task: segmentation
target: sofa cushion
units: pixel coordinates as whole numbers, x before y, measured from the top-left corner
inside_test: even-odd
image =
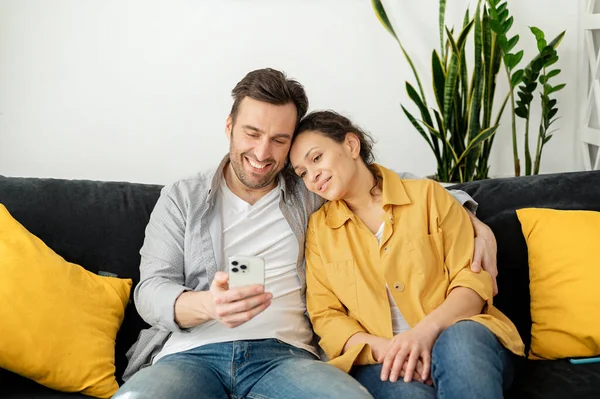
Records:
[[[0,176],[0,202],[6,205],[15,219],[57,253],[68,261],[82,266],[92,272],[106,271],[133,280],[133,289],[139,280],[140,249],[143,243],[145,229],[151,212],[159,196],[162,186],[158,185],[80,180],[7,177]],[[149,327],[139,316],[134,306],[129,305],[125,311],[125,318],[117,337],[115,355],[117,376],[120,380],[127,363],[125,352],[135,343],[140,330]],[[0,385],[4,386],[15,383],[9,375],[0,373]]]
[[[553,359],[575,357],[592,357],[600,354],[600,319],[597,314],[600,307],[600,296],[596,295],[600,281],[600,212],[577,210],[558,210],[538,208],[525,208],[516,211],[527,243],[529,256],[532,327],[532,340],[529,354],[530,358]]]
[[[598,399],[600,391],[600,363],[590,364],[574,365],[565,360],[527,360],[520,363],[516,370],[515,380],[509,392],[505,395],[505,399],[562,399],[566,398],[587,399]]]
[[[65,392],[80,392],[100,398],[109,398],[119,388],[115,378],[114,349],[116,336],[124,317],[124,310],[129,298],[132,280],[99,276],[86,270],[80,266],[67,262],[29,232],[11,216],[4,205],[0,205],[0,301],[3,305],[0,309],[0,316],[3,326],[0,336],[0,366],[34,380],[43,385]]]
[[[514,322],[527,348],[529,348],[531,339],[531,317],[529,305],[530,301],[528,256],[527,247],[516,212],[517,209],[532,207],[600,211],[600,170],[591,172],[577,172],[491,179],[459,184],[451,187],[461,189],[470,194],[479,204],[476,216],[494,230],[498,247],[498,279],[499,293],[494,298],[494,305]]]
[[[0,382],[5,381],[10,381],[10,384],[6,383],[0,384],[0,397],[4,399],[92,399],[92,397],[79,393],[68,393],[56,391],[38,384],[32,380],[27,379],[16,374],[10,372],[6,370],[0,369]]]

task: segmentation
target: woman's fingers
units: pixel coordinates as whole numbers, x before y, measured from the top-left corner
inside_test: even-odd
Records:
[[[401,347],[394,358],[389,377],[389,381],[393,382],[397,381],[400,374],[406,358],[411,353],[412,349],[411,347],[405,345],[405,346]]]
[[[408,383],[409,382],[413,379],[413,375],[414,375],[418,360],[419,360],[420,356],[420,354],[417,348],[413,348],[408,357],[406,369],[404,375],[404,382]]]
[[[422,362],[422,369],[420,373],[421,377],[423,381],[428,381],[429,378],[430,380],[431,359],[431,355],[430,351],[426,350],[423,350],[420,357]]]

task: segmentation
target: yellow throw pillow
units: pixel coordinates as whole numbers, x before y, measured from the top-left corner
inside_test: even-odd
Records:
[[[600,285],[600,212],[588,211],[569,211],[535,208],[516,210],[528,248],[530,283],[532,327],[532,339],[529,359],[549,359],[596,356],[600,354],[600,317],[598,317],[600,306],[600,296],[598,292]]]
[[[64,260],[28,231],[10,215],[4,205],[0,204],[0,366],[56,390],[67,392],[77,392],[101,398],[109,398],[117,391],[118,385],[115,376],[114,352],[116,335],[124,317],[124,313],[133,281],[99,276]]]

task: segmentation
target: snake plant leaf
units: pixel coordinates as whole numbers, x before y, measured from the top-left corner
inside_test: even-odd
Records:
[[[460,34],[458,39],[456,42],[456,47],[460,50],[456,52],[461,53],[464,46],[469,33],[474,23],[474,20],[471,20],[463,29]]]
[[[446,78],[439,54],[434,50],[432,53],[432,67],[433,85],[433,89],[437,104],[440,109],[443,109],[444,94],[444,90]]]
[[[410,99],[416,104],[419,109],[423,119],[430,125],[434,124],[433,123],[428,110],[423,101],[412,85],[408,82],[406,82],[406,87],[407,93]]]
[[[445,16],[446,0],[440,0],[439,5],[439,25],[440,45],[440,50],[442,54],[442,58],[444,58],[444,34],[445,20]]]
[[[443,135],[442,139],[444,139],[445,135],[445,127],[442,119],[441,116],[437,110],[433,109],[434,114],[436,122],[438,127],[438,131],[442,133]]]
[[[452,53],[447,73],[444,92],[444,101],[443,116],[449,127],[452,116],[451,114],[454,96],[456,88],[458,73],[458,61],[460,52],[452,36],[447,28],[448,39],[452,48]]]
[[[419,124],[417,121],[409,111],[402,105],[400,106],[411,123],[426,141],[434,153],[435,151],[433,145],[432,141],[431,140],[425,131]]]
[[[473,149],[475,147],[476,147],[484,141],[488,139],[493,135],[495,134],[499,126],[500,125],[497,125],[484,129],[469,142],[467,148],[465,149],[465,153],[467,153]]]
[[[372,6],[379,21],[390,34],[397,40],[399,40],[386,13],[383,5],[381,0],[372,0]]]
[[[479,16],[480,14],[479,3],[476,10],[475,25],[474,50],[474,68],[473,79],[468,107],[468,119],[467,136],[470,140],[475,136],[475,132],[480,129],[481,97],[482,99],[484,79],[483,80],[482,47],[482,25]]]
[[[443,140],[443,138],[440,133],[431,125],[422,120],[416,120],[425,126],[430,133],[432,137],[438,140]]]

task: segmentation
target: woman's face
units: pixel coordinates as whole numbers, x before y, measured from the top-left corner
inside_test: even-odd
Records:
[[[350,190],[353,177],[357,170],[357,160],[359,160],[360,145],[357,137],[351,133],[346,134],[346,138],[343,143],[338,143],[318,131],[306,131],[299,135],[294,142],[290,151],[290,161],[295,173],[302,179],[308,190],[330,201],[346,198]]]

